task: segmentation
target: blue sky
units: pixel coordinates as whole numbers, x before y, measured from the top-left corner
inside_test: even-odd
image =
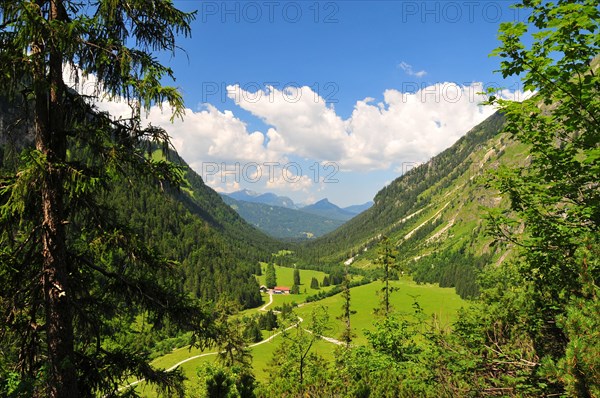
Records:
[[[367,202],[379,190],[406,170],[440,152],[493,112],[478,105],[482,98],[477,94],[484,86],[506,87],[505,96],[518,98],[521,87],[517,81],[504,81],[494,72],[500,61],[487,55],[498,45],[497,32],[501,21],[525,20],[525,16],[509,8],[510,1],[434,1],[204,1],[175,1],[176,5],[186,11],[199,10],[190,38],[179,40],[184,51],[178,51],[175,57],[161,56],[173,69],[188,109],[185,120],[172,125],[155,109],[148,117],[168,130],[178,151],[209,184],[219,191],[232,191],[245,188],[261,192],[269,191],[288,196],[298,202],[312,202],[326,197],[342,206]]]

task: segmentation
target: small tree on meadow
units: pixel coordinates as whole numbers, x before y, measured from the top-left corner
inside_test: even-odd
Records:
[[[275,268],[273,263],[268,263],[266,271],[265,280],[267,288],[272,289],[277,285],[276,272]]]
[[[313,289],[319,289],[319,283],[318,281],[314,276],[311,280],[310,287]]]
[[[389,286],[389,282],[396,268],[396,261],[397,251],[387,236],[383,236],[379,245],[379,252],[378,257],[375,261],[375,263],[381,266],[382,274],[382,280],[384,284],[379,293],[381,295],[380,306],[374,310],[376,314],[386,317],[390,314],[391,309],[390,300],[390,294],[398,289],[397,288]]]

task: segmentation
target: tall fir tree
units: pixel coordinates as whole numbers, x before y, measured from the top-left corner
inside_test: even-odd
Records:
[[[166,104],[172,108],[174,116],[182,116],[184,108],[182,97],[175,88],[161,85],[173,73],[152,55],[153,51],[175,52],[177,35],[189,36],[194,14],[181,12],[168,0],[99,0],[95,1],[43,0],[0,0],[0,94],[14,106],[14,122],[10,133],[33,139],[33,148],[26,147],[14,168],[2,172],[0,183],[0,309],[3,319],[0,329],[3,358],[18,380],[18,389],[34,396],[77,397],[119,394],[118,385],[130,377],[144,378],[160,388],[182,394],[181,373],[156,370],[148,365],[148,352],[133,349],[118,337],[137,314],[145,313],[155,328],[168,324],[192,331],[197,343],[215,335],[210,313],[178,290],[178,267],[147,246],[112,211],[101,204],[114,180],[136,178],[165,187],[179,185],[179,172],[169,161],[152,159],[148,152],[155,147],[169,148],[168,136],[163,130],[141,124],[140,113],[154,105]],[[125,102],[131,106],[131,117],[118,119],[97,110],[93,102],[101,95]],[[86,75],[95,83],[92,96],[83,95],[66,85],[66,75],[78,83]]]

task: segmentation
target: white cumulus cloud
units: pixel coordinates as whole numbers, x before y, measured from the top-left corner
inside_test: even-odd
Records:
[[[166,129],[172,137],[173,144],[182,157],[192,162],[205,161],[244,162],[254,162],[281,161],[280,155],[264,148],[265,135],[258,131],[248,131],[247,125],[229,110],[221,111],[208,103],[203,110],[195,112],[187,108],[183,120],[178,119],[171,123],[170,118],[170,113],[161,111],[158,107],[153,107],[147,119],[153,123]]]
[[[231,91],[240,94],[232,97],[240,107],[250,112],[271,126],[267,133],[268,141],[263,150],[278,153],[293,154],[312,159],[338,162],[343,170],[354,171],[381,170],[405,162],[417,162],[424,161],[450,146],[470,129],[493,113],[495,109],[479,105],[486,98],[478,93],[484,90],[481,83],[458,85],[454,83],[439,83],[424,87],[414,93],[405,93],[392,89],[384,91],[382,103],[376,103],[371,97],[357,102],[350,117],[344,120],[336,113],[335,109],[309,87],[295,88],[293,93],[269,87],[260,95],[245,92],[238,87],[231,87]]]
[[[269,142],[268,148],[274,151],[292,153],[300,156],[324,160],[331,160],[338,159],[344,156],[344,143],[347,137],[343,120],[336,113],[332,107],[327,106],[326,101],[308,87],[290,87],[280,90],[270,86],[260,93],[251,93],[242,89],[238,86],[228,86],[229,97],[234,100],[236,104],[260,118],[267,124],[274,127],[268,133]]]
[[[245,91],[238,86],[227,86],[228,95],[238,106],[264,121],[267,131],[250,131],[247,124],[230,110],[220,110],[208,103],[196,112],[187,108],[183,120],[176,119],[172,124],[169,108],[152,107],[144,121],[162,127],[168,132],[177,151],[195,170],[206,178],[206,164],[215,173],[208,183],[217,189],[227,191],[239,189],[243,178],[254,180],[253,169],[243,168],[249,164],[264,165],[270,162],[283,166],[294,156],[321,163],[336,162],[342,171],[404,170],[406,164],[423,162],[450,146],[470,129],[491,115],[496,110],[479,104],[486,99],[480,92],[485,91],[482,83],[459,84],[445,82],[429,85],[422,85],[414,93],[405,93],[395,89],[386,90],[380,103],[370,97],[357,101],[350,116],[344,119],[319,95],[309,87],[291,87],[280,89],[270,87],[254,92]],[[273,180],[260,180],[266,189],[300,191],[312,194],[320,186],[307,175],[286,177],[279,175]],[[105,99],[98,102],[98,106],[116,116],[129,117],[132,111],[125,102]],[[505,90],[497,94],[503,98],[521,101],[534,93]],[[241,170],[236,177],[229,174],[226,179],[221,178],[223,169],[233,170],[237,167]],[[410,65],[403,63],[399,66],[409,73],[415,73]],[[93,79],[86,88],[95,86]]]

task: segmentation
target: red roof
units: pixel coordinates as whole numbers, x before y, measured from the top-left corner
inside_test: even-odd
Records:
[[[289,287],[281,286],[277,286],[272,290],[286,291],[290,291],[291,289]]]

